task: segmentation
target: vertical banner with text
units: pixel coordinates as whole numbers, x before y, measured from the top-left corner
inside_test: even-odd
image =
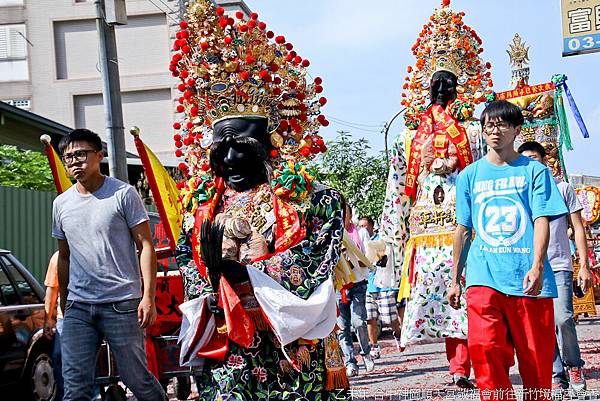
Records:
[[[600,0],[561,0],[562,25],[563,37],[563,56],[567,56],[600,51]]]

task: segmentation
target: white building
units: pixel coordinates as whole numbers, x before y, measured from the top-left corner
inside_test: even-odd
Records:
[[[98,37],[96,29],[96,11],[94,0],[0,0],[0,100],[25,109],[70,127],[86,127],[96,132],[105,140],[104,112],[102,96],[102,82],[99,70],[98,53]],[[175,86],[179,83],[169,74],[168,67],[172,45],[181,15],[182,0],[126,0],[128,24],[116,27],[116,35],[125,129],[135,124],[140,127],[143,139],[165,164],[175,164],[172,123],[174,119],[174,99],[180,96]],[[243,1],[219,1],[228,11],[240,9],[250,12]],[[136,153],[131,135],[125,134],[127,151]]]

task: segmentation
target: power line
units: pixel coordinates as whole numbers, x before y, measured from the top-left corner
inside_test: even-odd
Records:
[[[152,5],[167,16],[167,18],[168,18],[176,24],[180,23],[178,21],[172,17],[171,17],[170,13],[164,10],[151,0],[148,0]],[[174,11],[169,8],[173,13]]]
[[[339,123],[365,127],[370,128],[381,128],[385,125],[383,123],[375,125],[371,124],[368,124],[358,123],[347,121],[330,115],[326,115],[330,120],[339,122]]]

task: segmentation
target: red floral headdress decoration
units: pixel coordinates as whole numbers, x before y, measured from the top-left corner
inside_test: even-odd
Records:
[[[405,77],[406,83],[404,84],[401,104],[409,109],[408,111],[414,113],[425,108],[429,102],[430,94],[430,79],[435,72],[442,70],[452,72],[458,78],[457,92],[461,101],[474,105],[485,100],[485,95],[491,92],[492,83],[490,71],[491,64],[483,62],[480,55],[483,51],[482,42],[475,30],[465,24],[462,20],[465,12],[456,12],[449,8],[450,0],[442,0],[441,8],[435,10],[429,21],[423,28],[411,50],[417,59],[415,66],[409,66],[407,70],[409,75]]]
[[[180,25],[181,29],[176,35],[170,69],[173,75],[182,79],[178,87],[182,94],[177,105],[178,119],[173,126],[178,132],[174,136],[177,157],[186,156],[187,163],[181,163],[179,167],[191,176],[212,176],[209,160],[209,149],[212,142],[213,124],[226,118],[268,118],[270,139],[274,149],[270,155],[275,165],[283,162],[307,160],[326,150],[323,140],[318,134],[318,128],[330,124],[320,112],[320,108],[327,100],[319,95],[323,91],[321,78],[308,79],[306,69],[310,63],[298,55],[291,44],[282,36],[275,36],[253,12],[248,20],[243,12],[237,12],[234,18],[226,16],[223,7],[216,7],[210,0],[194,0],[188,5],[185,20]]]

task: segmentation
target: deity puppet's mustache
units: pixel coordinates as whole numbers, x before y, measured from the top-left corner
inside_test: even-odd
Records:
[[[267,150],[263,144],[254,138],[250,137],[230,137],[229,139],[216,142],[213,143],[210,149],[210,165],[212,170],[218,173],[224,172],[230,168],[227,166],[223,166],[222,163],[226,156],[229,149],[233,147],[237,150],[243,149],[246,152],[251,155],[251,162],[259,164],[262,164],[264,173],[266,177],[270,176],[272,168],[268,158]]]

